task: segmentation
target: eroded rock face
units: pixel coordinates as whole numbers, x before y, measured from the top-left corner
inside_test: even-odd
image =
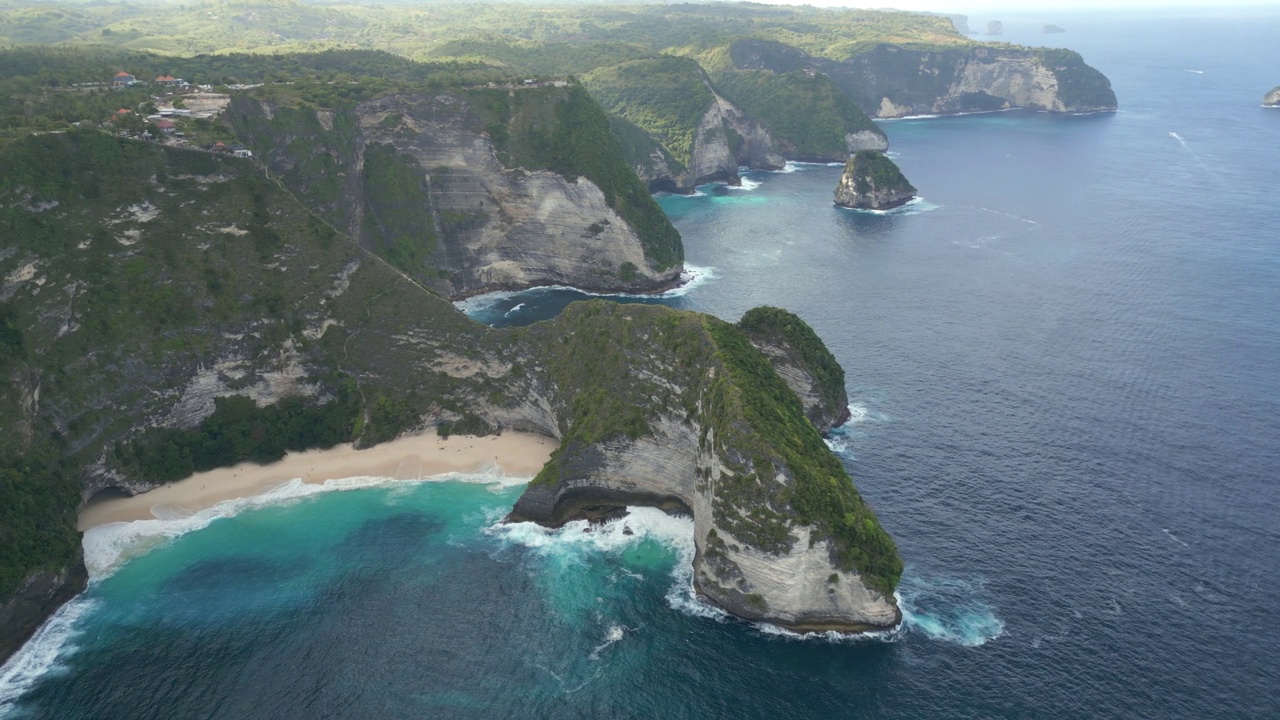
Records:
[[[737,185],[740,181],[738,170],[744,166],[754,170],[776,170],[785,167],[786,160],[776,149],[768,127],[763,123],[749,116],[736,106],[717,94],[701,118],[693,146],[692,159],[686,172],[673,176],[660,158],[655,158],[653,168],[647,172],[640,168],[642,178],[652,187],[686,193],[691,192],[699,185],[710,182],[724,182]]]
[[[453,297],[546,285],[566,285],[592,291],[656,291],[677,283],[683,265],[659,262],[648,254],[639,230],[613,209],[601,188],[585,177],[567,178],[555,172],[506,166],[487,131],[478,127],[467,96],[395,95],[361,103],[352,114],[300,126],[297,136],[308,141],[293,143],[281,110],[253,101],[240,101],[241,112],[271,117],[272,149],[264,157],[275,171],[295,179],[290,183],[346,232],[440,293]],[[326,181],[298,179],[318,159],[335,166]],[[332,189],[319,186],[323,181],[336,184]]]
[[[839,560],[831,539],[818,525],[800,520],[787,498],[800,481],[795,468],[760,449],[746,452],[742,434],[757,432],[722,393],[734,370],[707,354],[703,364],[654,378],[633,389],[639,396],[650,397],[664,393],[691,406],[669,405],[648,423],[647,434],[584,444],[567,435],[552,461],[519,498],[508,521],[528,521],[557,526],[574,519],[611,517],[629,505],[653,505],[693,515],[695,536],[694,586],[702,598],[740,617],[774,623],[798,631],[860,632],[890,628],[902,619],[892,594],[872,587],[860,573]],[[763,354],[790,386],[808,395],[804,407],[827,428],[840,417],[827,414],[814,378],[824,373],[804,363],[803,353],[784,339],[791,333],[763,331],[791,314],[767,308],[768,314],[755,323],[756,333],[745,320],[739,327],[748,339],[770,348]],[[639,329],[647,326],[641,316],[666,312],[649,308],[602,306],[590,311],[611,317],[627,316]],[[689,334],[675,345],[690,348],[704,332],[685,324]],[[576,333],[589,333],[590,324],[578,324]],[[636,372],[644,374],[642,360]]]
[[[845,139],[848,151],[851,155],[862,150],[871,150],[885,153],[889,148],[889,143],[887,137],[881,133],[874,132],[869,130],[865,130],[846,134]]]
[[[903,205],[916,197],[916,189],[909,183],[895,164],[882,154],[869,151],[862,151],[852,156],[846,164],[834,196],[835,204],[846,208],[880,210],[889,209]]]
[[[1280,107],[1280,85],[1267,93],[1263,100],[1263,105],[1269,107]]]

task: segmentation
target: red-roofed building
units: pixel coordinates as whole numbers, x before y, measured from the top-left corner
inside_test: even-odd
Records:
[[[155,80],[156,83],[162,86],[172,87],[186,84],[184,80],[165,75],[167,76],[158,76]]]
[[[154,125],[163,132],[167,134],[173,134],[176,130],[176,124],[170,120],[162,119],[154,121]]]
[[[131,86],[137,83],[135,76],[123,71],[117,73],[112,82],[113,87],[118,88],[122,88]]]

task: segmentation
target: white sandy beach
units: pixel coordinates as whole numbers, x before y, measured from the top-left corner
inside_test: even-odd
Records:
[[[282,460],[265,466],[247,463],[197,474],[137,496],[110,498],[91,502],[79,514],[78,528],[83,531],[106,523],[153,519],[152,507],[179,508],[195,512],[227,500],[255,496],[295,479],[318,484],[330,480],[364,476],[415,479],[451,473],[466,473],[495,470],[510,477],[532,477],[542,468],[557,444],[554,440],[533,434],[509,432],[487,437],[461,436],[439,437],[433,430],[421,435],[403,438],[358,451],[348,443],[329,449],[287,454]]]

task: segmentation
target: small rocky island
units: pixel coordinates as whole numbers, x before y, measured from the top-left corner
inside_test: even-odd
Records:
[[[1266,107],[1280,107],[1280,86],[1278,86],[1267,93],[1264,97],[1262,104]]]
[[[999,35],[1003,34],[1003,25],[1002,21],[996,20],[988,22],[986,29],[986,34],[991,35]]]
[[[910,184],[896,164],[882,153],[871,151],[860,151],[849,157],[834,195],[834,203],[839,206],[855,209],[885,210],[903,205],[916,197],[916,188]]]
[[[1045,34],[1057,34],[1064,33],[1067,31],[1065,29],[1057,25],[1053,24],[1045,24],[1042,31]]]

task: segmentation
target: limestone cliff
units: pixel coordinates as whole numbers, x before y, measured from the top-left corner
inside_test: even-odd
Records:
[[[579,360],[563,367],[545,354],[541,363],[555,392],[550,407],[560,408],[585,375],[610,374],[614,354],[629,357],[638,374],[615,386],[607,402],[616,412],[603,415],[595,408],[558,409],[561,446],[516,504],[510,519],[556,525],[575,518],[604,516],[629,504],[651,504],[692,513],[695,527],[694,584],[700,596],[740,617],[769,621],[797,631],[824,630],[856,632],[893,627],[901,617],[891,592],[902,567],[889,541],[808,418],[800,401],[746,333],[778,343],[770,354],[808,379],[824,375],[824,370],[804,365],[802,351],[788,344],[788,331],[769,326],[780,319],[799,324],[791,314],[767,309],[737,328],[709,317],[645,306],[594,303],[573,305],[556,321],[576,328],[565,348],[538,342],[534,346],[569,353]],[[590,339],[618,319],[624,320],[622,334],[613,334],[609,353],[589,348]],[[529,328],[531,337],[558,331],[550,325]],[[821,410],[814,414],[827,425],[835,420]],[[642,371],[645,367],[663,367],[661,374]]]
[[[883,210],[901,206],[915,197],[916,190],[905,178],[895,163],[882,154],[870,151],[860,151],[847,161],[834,196],[835,204],[846,208]]]
[[[748,314],[739,328],[707,316],[652,306],[576,303],[555,319],[519,329],[497,330],[476,324],[400,270],[334,228],[248,161],[124,140],[90,131],[33,136],[1,148],[0,207],[16,228],[0,254],[0,373],[16,381],[0,387],[0,524],[22,538],[0,555],[0,643],[10,648],[62,600],[82,586],[74,512],[91,494],[110,487],[132,494],[200,470],[247,460],[268,462],[288,451],[352,441],[364,446],[443,423],[481,433],[508,428],[544,433],[562,444],[515,511],[543,521],[563,519],[587,507],[661,501],[692,511],[698,534],[697,586],[708,599],[733,612],[798,628],[862,629],[892,626],[899,618],[892,594],[902,567],[892,541],[819,435],[844,405],[842,371],[800,319],[777,310]]]
[[[678,281],[683,256],[678,235],[639,182],[628,173],[604,115],[578,87],[560,85],[462,90],[434,95],[389,95],[337,111],[317,111],[246,96],[237,98],[232,116],[238,131],[290,188],[338,227],[421,282],[451,297],[495,290],[559,284],[595,291],[653,291]],[[576,144],[576,154],[565,162],[550,144]]]
[[[832,77],[852,92],[858,103],[873,116],[887,118],[921,114],[946,114],[1016,108],[1069,113],[1115,111],[1116,98],[1106,77],[1084,63],[1078,54],[1065,50],[1030,50],[1002,47],[975,47],[940,50],[914,50],[891,45],[883,45],[852,57]]]
[[[614,124],[614,132],[621,137],[635,171],[654,190],[692,192],[697,185],[715,181],[738,184],[738,168],[744,166],[754,169],[781,169],[786,161],[777,151],[769,128],[728,100],[717,90],[698,63],[689,58],[663,55],[596,69],[584,77],[584,84],[605,109],[623,119],[626,125]]]
[[[1264,96],[1262,104],[1269,107],[1280,107],[1280,85],[1270,91]]]
[[[871,117],[889,118],[923,114],[948,114],[1017,108],[1070,113],[1116,110],[1116,99],[1106,76],[1089,66],[1074,51],[1053,49],[1024,49],[1006,46],[966,45],[928,49],[917,49],[889,44],[875,44],[841,61],[810,54],[793,47],[767,41],[751,40],[734,43],[745,49],[731,54],[736,67],[747,69],[767,69],[776,72],[790,72],[800,68],[825,75]]]

